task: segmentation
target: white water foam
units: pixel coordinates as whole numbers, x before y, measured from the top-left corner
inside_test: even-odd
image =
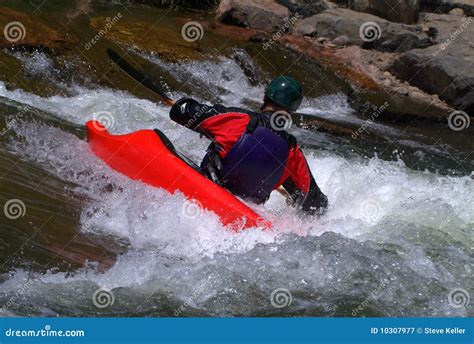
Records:
[[[294,240],[290,233],[309,238],[328,232],[335,232],[359,241],[372,240],[380,242],[391,241],[401,245],[406,238],[392,238],[392,233],[404,234],[408,227],[416,231],[439,230],[468,245],[472,242],[472,231],[474,220],[473,183],[470,177],[446,177],[427,172],[416,172],[406,168],[402,161],[389,162],[378,159],[346,159],[333,153],[305,150],[309,164],[321,189],[328,195],[330,204],[327,214],[320,219],[306,220],[299,217],[284,205],[283,198],[275,193],[264,207],[255,207],[275,221],[275,231],[269,232],[253,229],[236,234],[227,231],[212,213],[202,213],[193,218],[186,217],[182,211],[185,200],[181,194],[170,195],[163,191],[126,178],[113,171],[91,154],[85,142],[58,129],[32,123],[17,123],[13,130],[24,139],[11,142],[8,148],[16,154],[39,165],[63,180],[73,182],[78,186],[76,191],[89,196],[81,212],[81,230],[107,234],[126,238],[130,243],[130,248],[109,271],[101,274],[92,269],[81,270],[71,275],[49,272],[44,275],[32,274],[38,281],[33,294],[40,299],[45,297],[51,284],[67,285],[72,282],[87,281],[111,289],[121,287],[135,287],[159,280],[161,285],[170,293],[190,295],[179,288],[192,288],[202,269],[212,269],[220,259],[230,259],[239,254],[252,261],[244,275],[253,279],[252,270],[265,262],[267,254],[281,251],[281,255],[272,263],[286,271],[286,264],[307,266],[308,270],[295,268],[294,276],[288,269],[288,276],[282,278],[279,283],[293,283],[304,274],[315,283],[326,288],[332,285],[325,273],[332,265],[320,265],[320,273],[309,274],[316,252],[306,250],[304,244],[295,248],[303,250],[303,257],[296,251],[284,248]],[[164,129],[174,143],[196,160],[202,157],[208,142],[197,135],[168,121],[166,108],[119,91],[77,89],[77,96],[43,98],[21,91],[9,91],[0,83],[0,95],[7,98],[42,109],[68,121],[80,124],[93,117],[96,112],[107,111],[113,114],[114,124],[112,131],[118,133],[128,132],[142,128],[157,128]],[[422,269],[420,275],[447,283],[453,281],[453,276],[435,265],[423,250],[407,243],[406,247],[405,265],[414,269]],[[4,291],[10,290],[32,276],[23,271],[18,271],[0,288]],[[234,262],[227,267],[219,266],[221,276],[245,269]],[[105,192],[103,187],[111,183],[115,186],[112,192]],[[179,262],[187,262],[193,268],[187,271]],[[449,309],[440,309],[440,314],[451,314]],[[353,283],[350,279],[346,283],[350,289]],[[236,281],[223,278],[231,285]],[[300,258],[292,261],[293,254]],[[262,247],[269,247],[261,254]],[[273,285],[267,281],[262,285]]]

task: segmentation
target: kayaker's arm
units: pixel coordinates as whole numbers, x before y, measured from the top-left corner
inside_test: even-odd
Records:
[[[312,215],[320,215],[324,213],[328,204],[328,200],[318,186],[313,176],[302,151],[296,146],[291,152],[286,167],[287,178],[282,185],[289,195],[286,200],[291,204],[299,207],[306,213]]]
[[[200,103],[193,99],[189,98],[182,98],[173,105],[170,111],[170,118],[174,121],[192,130],[204,135],[209,139],[220,146],[224,151],[228,151],[231,147],[238,139],[244,131],[249,121],[249,116],[254,113],[247,110],[233,107],[226,107],[220,104],[210,105]]]

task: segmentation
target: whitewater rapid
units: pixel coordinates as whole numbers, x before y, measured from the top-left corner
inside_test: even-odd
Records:
[[[127,243],[127,249],[107,272],[100,272],[91,265],[73,272],[58,272],[53,267],[44,274],[19,268],[9,274],[0,286],[0,301],[12,300],[19,286],[28,285],[17,304],[8,310],[11,314],[66,315],[102,314],[107,315],[173,315],[183,302],[187,305],[183,315],[269,315],[273,314],[326,315],[349,315],[383,280],[387,282],[372,303],[369,314],[380,315],[460,316],[472,314],[472,308],[460,309],[450,307],[447,301],[448,292],[457,286],[472,291],[474,203],[474,184],[471,176],[450,177],[427,171],[415,171],[406,167],[402,159],[391,161],[361,156],[350,158],[333,151],[304,148],[308,163],[319,186],[329,199],[328,212],[319,219],[302,218],[292,209],[287,208],[282,197],[275,192],[265,206],[251,206],[275,223],[274,230],[265,232],[257,228],[234,234],[221,225],[213,213],[187,209],[187,200],[179,193],[174,195],[127,178],[112,170],[91,153],[85,140],[55,127],[24,120],[15,121],[7,116],[7,126],[14,134],[5,148],[9,153],[32,163],[64,182],[64,190],[83,196],[77,231],[118,238]],[[169,121],[167,108],[121,91],[74,86],[70,90],[76,95],[45,98],[20,90],[10,91],[0,82],[0,96],[18,102],[18,112],[25,103],[66,121],[81,125],[94,118],[107,120],[112,133],[125,133],[144,128],[163,130],[177,148],[197,162],[203,157],[208,142],[196,134]],[[247,83],[236,65],[225,59],[218,64],[220,70],[237,76],[238,84],[246,90],[241,93],[231,81],[223,86],[229,90],[223,99],[228,105],[242,106],[246,95],[262,93],[264,88]],[[350,109],[340,95],[308,100],[305,112],[313,111],[330,116],[331,112],[343,113],[350,119]],[[272,307],[268,299],[271,292],[277,288],[286,288],[292,293],[294,308],[282,310]],[[91,296],[98,287],[113,291],[116,304],[103,310],[91,306]],[[198,67],[189,65],[184,71],[190,72]]]

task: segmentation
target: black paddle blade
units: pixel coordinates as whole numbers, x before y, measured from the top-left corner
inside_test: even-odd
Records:
[[[140,71],[135,68],[131,65],[122,57],[116,52],[110,48],[107,49],[107,54],[112,61],[122,70],[135,80],[152,91],[160,96],[165,104],[170,105],[174,103],[172,99],[168,97],[164,91],[161,88],[159,84],[149,77],[145,75]]]

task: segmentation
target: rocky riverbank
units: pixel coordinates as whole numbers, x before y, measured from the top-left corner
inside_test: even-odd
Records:
[[[382,115],[387,118],[402,119],[420,118],[434,120],[445,119],[454,111],[462,111],[473,117],[474,111],[474,45],[471,40],[474,35],[472,12],[474,1],[443,1],[437,1],[438,5],[417,0],[395,1],[362,1],[354,0],[329,2],[324,1],[222,0],[216,10],[216,19],[222,23],[262,30],[270,36],[263,44],[264,49],[269,47],[268,42],[276,42],[307,56],[351,85],[352,89],[351,99],[360,111],[370,113],[374,109],[368,103],[377,107],[389,103]]]
[[[4,7],[0,9],[0,21],[6,36],[0,43],[0,76],[12,88],[19,87],[40,95],[67,94],[68,90],[38,75],[16,72],[21,66],[17,52],[43,53],[50,59],[61,75],[61,82],[92,83],[102,86],[129,89],[132,81],[110,67],[110,61],[104,58],[105,47],[118,45],[123,48],[157,55],[163,60],[171,62],[210,59],[217,55],[229,55],[230,47],[242,47],[250,51],[253,59],[261,59],[271,73],[275,70],[267,56],[283,56],[287,50],[294,53],[280,67],[303,76],[309,65],[302,63],[302,58],[312,61],[311,76],[314,68],[324,70],[325,76],[319,80],[309,82],[313,87],[305,87],[309,92],[318,94],[327,86],[326,79],[332,74],[331,83],[338,83],[340,91],[348,95],[351,104],[358,114],[369,118],[375,114],[382,119],[393,121],[419,120],[444,121],[453,113],[461,113],[464,121],[474,114],[474,45],[471,40],[474,35],[473,15],[474,1],[438,1],[406,0],[402,1],[322,0],[313,1],[301,0],[227,0],[202,2],[190,1],[138,1],[145,16],[149,4],[164,8],[156,23],[127,15],[127,6],[121,5],[108,16],[96,16],[97,3],[87,0],[65,1],[66,21],[49,20],[46,5],[35,11]],[[173,76],[167,75],[171,90],[175,86],[186,92],[186,85],[173,81]],[[189,27],[191,36],[183,40],[183,30],[189,22],[198,23],[197,27]],[[262,80],[262,74],[250,68],[250,80]],[[135,90],[138,96],[152,98],[151,94],[144,90]],[[135,56],[134,61],[143,66],[147,64],[146,59]],[[340,129],[339,133],[346,134],[348,127]],[[212,94],[205,94],[206,98],[213,102]],[[21,23],[20,27],[12,27],[10,23]],[[321,131],[326,121],[322,121]],[[332,126],[328,131],[335,132]]]

